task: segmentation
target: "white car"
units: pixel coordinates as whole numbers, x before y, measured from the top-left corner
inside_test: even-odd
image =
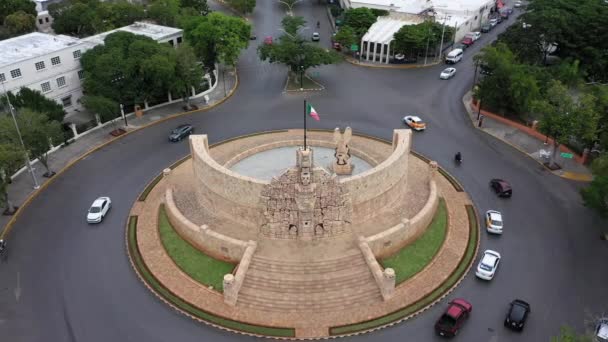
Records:
[[[481,258],[477,268],[476,275],[479,278],[486,280],[492,280],[498,267],[501,257],[499,253],[495,251],[491,250],[486,250]]]
[[[608,318],[604,317],[599,320],[596,327],[595,332],[595,336],[597,341],[600,342],[608,342]]]
[[[470,38],[474,41],[477,41],[481,36],[481,32],[477,31],[473,32],[470,32],[465,35],[465,37],[469,37]]]
[[[516,8],[520,8],[522,6],[522,2],[520,1],[515,1],[514,6]]]
[[[456,72],[456,68],[450,67],[443,70],[440,75],[440,79],[446,79],[446,80],[454,76]]]
[[[488,233],[498,234],[502,234],[503,232],[503,221],[501,213],[497,211],[493,210],[488,210],[486,213],[486,228]]]
[[[403,122],[411,128],[417,131],[421,131],[426,129],[426,124],[417,116],[409,115],[411,116],[406,116],[403,118]]]
[[[111,207],[111,201],[109,197],[98,197],[93,203],[88,211],[87,216],[87,223],[100,223],[107,214]]]
[[[314,32],[312,35],[312,41],[319,41],[320,39],[320,34],[318,32]]]

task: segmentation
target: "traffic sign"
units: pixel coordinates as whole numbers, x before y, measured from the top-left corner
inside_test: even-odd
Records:
[[[571,153],[560,153],[561,157],[565,158],[566,159],[571,159],[573,158],[573,154]]]
[[[354,52],[359,50],[359,46],[356,44],[352,44],[350,48],[352,52],[353,51]]]

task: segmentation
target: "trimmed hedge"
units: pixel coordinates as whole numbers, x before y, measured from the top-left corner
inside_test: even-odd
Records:
[[[138,201],[145,201],[148,195],[156,185],[162,179],[163,175],[162,173],[161,173],[152,180],[145,188],[138,198]]]

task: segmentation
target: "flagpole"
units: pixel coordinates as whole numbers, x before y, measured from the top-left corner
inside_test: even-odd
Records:
[[[306,125],[307,103],[305,99],[304,100],[304,137],[304,149],[306,152],[307,146],[307,135],[306,137],[307,130]]]

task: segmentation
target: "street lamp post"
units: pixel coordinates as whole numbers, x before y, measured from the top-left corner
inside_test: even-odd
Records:
[[[16,118],[15,114],[14,109],[10,101],[10,99],[3,83],[3,86],[8,105],[17,133],[21,146],[25,155],[26,165],[31,176],[34,184],[33,189],[39,189],[40,187],[33,169],[29,158],[29,154],[25,146]]]
[[[122,95],[124,75],[121,74],[123,73],[119,73],[115,75],[116,76],[112,79],[111,83],[116,84],[118,84],[119,90],[119,102],[120,107],[121,115],[125,123],[125,127],[128,127],[128,123],[127,118],[124,112],[124,108],[122,99]]]

